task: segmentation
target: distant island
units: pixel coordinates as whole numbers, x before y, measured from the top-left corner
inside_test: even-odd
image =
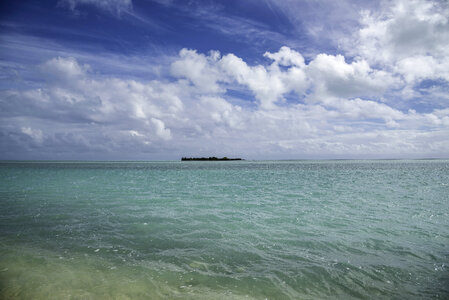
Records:
[[[244,160],[241,158],[229,158],[225,157],[221,158],[213,157],[183,157],[182,156],[181,161],[231,161]]]

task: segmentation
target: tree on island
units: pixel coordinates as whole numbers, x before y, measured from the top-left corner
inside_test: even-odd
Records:
[[[213,157],[182,157],[181,160],[184,161],[224,161],[239,160],[243,160],[240,158],[231,158],[225,157],[221,158]]]

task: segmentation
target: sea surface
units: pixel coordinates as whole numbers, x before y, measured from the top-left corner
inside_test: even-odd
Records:
[[[345,160],[325,161],[123,162],[0,162],[0,299],[449,299],[449,160]]]

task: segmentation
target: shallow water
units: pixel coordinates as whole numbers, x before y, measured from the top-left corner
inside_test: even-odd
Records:
[[[165,298],[194,299],[247,299],[386,298],[449,298],[449,160],[410,161],[297,161],[163,162],[0,162],[0,299],[161,299]]]

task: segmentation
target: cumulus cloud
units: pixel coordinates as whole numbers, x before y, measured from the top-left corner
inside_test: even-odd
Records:
[[[46,79],[50,84],[54,85],[56,84],[62,87],[63,86],[76,84],[83,80],[86,75],[90,70],[90,66],[86,64],[79,64],[74,57],[55,57],[45,62],[39,66],[40,71],[44,74]],[[53,92],[61,92],[60,90],[56,90]]]
[[[239,84],[249,89],[255,96],[261,109],[272,109],[283,100],[285,94],[294,93],[299,99],[308,93],[314,101],[325,101],[329,97],[362,97],[382,95],[386,90],[398,84],[399,80],[391,74],[382,70],[376,70],[371,68],[366,60],[358,60],[348,64],[342,55],[335,55],[319,54],[306,65],[303,57],[299,52],[284,46],[279,51],[274,53],[267,52],[263,55],[270,60],[272,64],[250,66],[242,59],[231,53],[222,57],[216,52],[212,52],[208,57],[195,51],[184,49],[179,52],[180,59],[174,62],[171,66],[172,75],[187,79],[200,91],[206,93],[224,93],[227,84]],[[309,89],[315,92],[310,95]]]
[[[280,50],[276,53],[265,52],[264,56],[272,60],[277,64],[283,66],[295,66],[301,68],[305,67],[305,64],[303,56],[299,53],[289,48],[289,47],[284,46],[280,48]]]
[[[225,74],[240,84],[245,85],[253,92],[263,108],[273,108],[274,102],[278,101],[281,95],[287,91],[287,90],[280,76],[273,76],[273,74],[263,66],[256,66],[252,67],[247,65],[242,59],[232,54],[225,55],[220,62],[220,67],[224,70]]]
[[[79,77],[85,75],[86,71],[88,71],[90,67],[87,65],[81,65],[72,57],[64,58],[58,57],[50,60],[41,65],[43,71],[56,76],[62,76],[65,78],[74,78]]]
[[[442,79],[449,82],[449,56],[439,60],[431,56],[413,56],[411,57],[407,57],[400,60],[396,63],[395,70],[398,73],[402,75],[407,83],[411,84],[427,79],[435,80]]]
[[[34,68],[36,81],[21,88],[11,87],[0,92],[0,153],[3,158],[87,158],[175,159],[185,155],[242,156],[248,158],[398,157],[449,156],[449,115],[447,89],[449,78],[449,12],[447,2],[409,1],[384,2],[379,11],[364,11],[361,16],[360,28],[345,46],[345,53],[321,53],[304,58],[303,53],[285,46],[274,52],[266,52],[253,64],[232,53],[220,54],[217,50],[202,54],[193,49],[183,49],[164,66],[170,76],[163,75],[147,81],[97,73],[96,68],[72,57],[53,57]],[[75,10],[81,5],[93,5],[114,13],[131,8],[131,1],[65,0],[64,4]],[[425,86],[426,80],[443,82],[438,85]],[[417,105],[403,105],[410,97]],[[420,105],[427,102],[433,103],[424,109]]]
[[[435,1],[413,0],[409,1],[401,0],[393,2],[385,2],[383,8],[377,12],[363,11],[361,21],[361,27],[354,42],[348,46],[353,49],[352,53],[363,57],[371,63],[380,65],[384,68],[395,72],[403,77],[408,84],[425,79],[443,79],[448,81],[449,51],[449,4],[444,1]]]
[[[249,66],[240,58],[231,53],[221,57],[218,52],[212,52],[208,57],[193,50],[182,49],[179,54],[181,59],[174,62],[171,66],[172,75],[187,79],[202,92],[224,92],[223,88],[218,83],[224,83],[235,82],[250,89],[254,94],[263,108],[272,108],[275,102],[279,100],[284,93],[288,91],[286,84],[286,80],[288,76],[286,72],[281,72],[276,63],[268,69],[261,65],[255,66]]]
[[[200,54],[193,50],[184,49],[179,52],[180,59],[175,61],[171,66],[171,74],[176,77],[188,79],[200,92],[207,93],[224,93],[227,85],[236,83],[247,88],[253,93],[261,108],[266,109],[273,109],[276,103],[282,101],[284,94],[294,92],[299,95],[304,94],[310,83],[308,80],[308,70],[303,57],[300,53],[284,46],[278,52],[274,53],[267,52],[263,55],[273,62],[268,65],[260,65],[250,66],[242,59],[231,53],[221,57],[218,51],[212,51],[208,56]]]
[[[32,138],[35,142],[39,143],[39,144],[43,142],[43,134],[41,130],[37,129],[33,129],[29,127],[22,127],[21,130],[22,133]]]
[[[365,11],[362,15],[362,23],[363,27],[358,31],[360,45],[357,50],[364,56],[373,61],[385,62],[389,62],[413,56],[430,54],[431,56],[440,58],[448,56],[449,52],[447,45],[449,37],[449,9],[447,4],[443,1],[434,1],[414,0],[408,1],[403,0],[393,2],[392,5],[388,2],[382,11],[374,12]]]
[[[132,80],[123,80],[116,78],[97,79],[86,71],[87,67],[79,63],[73,58],[63,58],[59,57],[50,60],[41,65],[39,69],[46,80],[46,85],[42,88],[20,91],[9,90],[3,95],[10,100],[7,105],[2,102],[3,117],[13,117],[15,122],[22,123],[21,117],[25,116],[40,119],[54,140],[60,137],[59,130],[73,132],[82,129],[85,138],[89,136],[88,132],[100,129],[99,134],[109,136],[116,132],[127,131],[131,137],[145,137],[144,141],[168,141],[171,137],[170,130],[161,118],[167,119],[171,122],[175,122],[177,112],[183,109],[183,105],[177,94],[182,88],[179,84],[175,88],[171,85],[155,82],[143,83]],[[29,126],[24,126],[21,131],[36,140],[42,142],[44,132],[33,129]],[[51,128],[51,123],[58,123],[61,127]],[[65,142],[70,137],[64,136]]]
[[[215,123],[213,128],[220,127],[224,126],[233,129],[243,129],[243,116],[241,115],[242,109],[240,106],[231,104],[224,99],[220,97],[201,97],[198,107],[199,114],[206,116],[210,116],[211,120]]]
[[[390,74],[381,70],[373,70],[369,65],[366,60],[358,60],[349,64],[345,62],[345,58],[341,55],[335,55],[320,54],[309,64],[308,73],[314,83],[315,89],[319,96],[359,97],[364,96],[377,96],[381,95],[390,87],[395,84],[396,79]]]
[[[41,47],[43,39],[15,54],[19,56],[41,49],[40,55],[35,55],[33,65],[8,63],[7,71],[16,75],[14,81],[4,76],[5,83],[0,93],[0,158],[171,159],[192,155],[240,156],[248,158],[398,157],[449,156],[449,4],[444,1],[406,0],[356,3],[345,1],[323,6],[318,15],[330,14],[326,21],[316,21],[316,4],[325,2],[272,1],[274,13],[285,13],[303,38],[306,31],[318,40],[325,40],[323,49],[329,49],[328,40],[333,37],[341,48],[334,48],[330,51],[311,49],[306,46],[280,47],[278,51],[268,51],[259,44],[255,47],[261,56],[247,59],[234,53],[222,53],[213,50],[206,53],[193,49],[182,49],[177,55],[153,56],[149,58],[121,55],[98,58],[97,53],[86,55],[58,47]],[[201,14],[186,15],[204,18],[201,24],[228,37],[246,36],[250,41],[273,40],[273,36],[266,36],[270,29],[244,19],[225,18],[213,21],[220,16],[201,7]],[[59,4],[79,13],[90,6],[117,16],[125,12],[129,15],[139,17],[138,12],[133,15],[131,0],[60,0]],[[230,29],[242,24],[246,26],[243,35]],[[11,53],[16,44],[10,42],[4,53]],[[283,32],[276,34],[276,42],[283,41]],[[306,37],[305,45],[314,40]],[[145,20],[145,26],[153,26]]]
[[[264,54],[268,60],[267,64],[250,65],[234,54],[219,55],[216,51],[205,55],[192,50],[182,50],[169,67],[174,80],[161,79],[144,82],[139,80],[104,76],[95,72],[91,67],[71,57],[56,57],[41,64],[37,69],[44,80],[41,86],[22,90],[11,89],[2,92],[0,129],[1,152],[4,157],[14,157],[18,152],[24,155],[51,153],[60,157],[75,155],[123,155],[127,153],[133,157],[174,158],[184,155],[227,155],[234,154],[245,157],[268,158],[319,157],[333,156],[346,157],[347,153],[363,156],[382,157],[407,153],[411,156],[425,154],[436,156],[447,153],[449,114],[448,109],[436,109],[432,112],[420,113],[415,110],[403,111],[393,108],[386,103],[363,97],[381,94],[395,82],[391,74],[371,68],[366,60],[357,60],[347,64],[343,56],[319,54],[307,64],[299,52],[283,46],[278,52]],[[229,92],[244,87],[254,95],[237,101]],[[286,94],[293,95],[289,102],[282,101]]]
[[[203,92],[207,93],[210,92],[219,92],[223,89],[216,82],[221,79],[221,75],[218,69],[213,64],[219,60],[220,56],[219,51],[212,51],[209,56],[203,54],[199,54],[194,50],[182,49],[179,54],[179,59],[174,62],[171,66],[171,74],[177,77],[184,77],[188,79]]]
[[[156,135],[164,140],[168,140],[171,139],[171,132],[169,128],[168,130],[165,126],[164,122],[156,118],[151,118],[151,121],[155,127]]]

